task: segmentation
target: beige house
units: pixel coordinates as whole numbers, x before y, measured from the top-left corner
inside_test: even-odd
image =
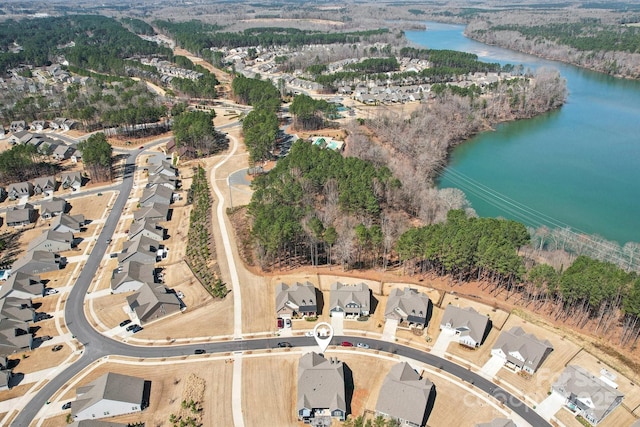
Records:
[[[406,323],[423,328],[427,326],[431,317],[432,311],[432,304],[428,296],[408,287],[403,289],[396,288],[391,291],[388,297],[385,312],[385,320],[396,320],[400,323]]]
[[[279,283],[276,287],[276,315],[283,317],[312,316],[317,316],[317,300],[316,289],[310,282],[300,283],[295,282],[293,285],[289,286],[284,283]]]
[[[492,356],[501,358],[506,366],[517,371],[523,370],[530,374],[534,373],[553,350],[553,347],[549,341],[537,339],[534,334],[527,334],[521,327],[515,327],[507,331],[503,331],[494,345],[491,351]]]
[[[331,284],[330,293],[330,316],[344,316],[349,317],[368,316],[371,308],[371,294],[367,284],[361,283],[353,285],[346,285],[339,282]]]
[[[141,411],[148,406],[147,395],[148,389],[143,379],[111,372],[109,372],[90,383],[76,389],[77,399],[71,403],[71,413],[76,421],[97,419],[132,413]]]

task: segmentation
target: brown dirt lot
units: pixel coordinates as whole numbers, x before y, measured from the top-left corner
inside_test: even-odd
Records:
[[[144,422],[149,426],[170,426],[169,417],[171,413],[179,413],[185,381],[190,374],[194,374],[205,380],[205,390],[203,424],[207,426],[217,425],[224,426],[233,425],[231,406],[231,393],[222,392],[231,389],[232,365],[227,363],[223,360],[209,360],[205,358],[197,363],[190,363],[179,360],[159,365],[135,364],[124,364],[110,361],[89,372],[81,381],[58,396],[60,402],[75,398],[75,389],[90,382],[107,372],[116,372],[141,378],[152,381],[151,390],[150,405],[147,409],[140,413],[110,418],[109,421],[124,423],[135,422]],[[44,426],[60,426],[58,416],[49,420]]]

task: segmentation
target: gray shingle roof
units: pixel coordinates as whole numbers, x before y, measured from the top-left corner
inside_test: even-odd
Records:
[[[49,215],[55,214],[64,213],[66,209],[67,203],[64,199],[54,197],[49,200],[43,201],[41,204],[40,214],[43,216],[46,214],[51,214]]]
[[[521,327],[515,327],[507,331],[503,331],[492,348],[495,349],[501,349],[509,361],[514,361],[513,355],[510,359],[509,353],[514,352],[518,352],[524,359],[525,364],[535,372],[548,354],[554,348],[548,340],[538,340],[536,336],[532,334],[527,334]],[[522,362],[515,360],[518,365],[522,367]]]
[[[433,383],[425,378],[421,378],[419,374],[406,362],[402,362],[393,366],[385,378],[381,388],[376,407],[376,411],[399,419],[406,420],[418,425],[423,425],[425,420],[425,414],[431,392],[433,388]]]
[[[125,263],[120,267],[113,271],[111,282],[111,289],[115,291],[121,285],[126,282],[133,281],[137,281],[150,284],[154,283],[154,267],[152,264],[148,264],[132,261]]]
[[[552,388],[556,390],[566,397],[573,395],[584,402],[589,401],[593,405],[590,412],[594,415],[597,420],[601,420],[614,403],[617,398],[624,397],[621,392],[613,388],[581,367],[576,365],[568,365],[561,374],[557,382],[553,384]]]
[[[73,243],[74,238],[73,233],[69,232],[60,232],[48,229],[42,233],[29,242],[28,250],[31,251],[48,241],[56,242],[62,244],[65,246],[68,244],[69,250]]]
[[[413,322],[425,324],[428,320],[430,301],[428,296],[408,287],[403,289],[396,288],[391,291],[388,297],[385,309],[385,319],[407,319]]]
[[[159,203],[154,203],[150,206],[144,207],[134,212],[134,220],[139,221],[146,218],[158,219],[160,221],[164,221],[167,219],[169,207],[168,205]]]
[[[154,284],[143,284],[139,291],[127,297],[127,302],[132,310],[134,310],[141,323],[145,323],[176,312],[180,311],[181,307],[180,301],[175,293],[167,292],[166,288],[162,285]]]
[[[24,297],[39,296],[43,296],[44,284],[40,281],[39,277],[21,272],[12,272],[10,276],[0,289],[0,298],[4,298],[10,295],[13,296],[18,295],[18,297],[22,296]]]
[[[344,376],[344,367],[342,362],[335,359],[328,360],[314,352],[306,354],[300,358],[298,366],[298,376],[297,409],[329,409],[332,411],[338,409],[346,411],[345,389]]]
[[[109,372],[85,386],[75,389],[79,399],[71,403],[72,414],[75,415],[84,410],[94,405],[103,399],[134,404],[141,405],[143,399],[144,385],[144,379],[110,372]]]
[[[501,418],[497,418],[487,423],[481,423],[475,425],[477,426],[474,427],[517,427],[517,425],[512,421],[508,419]]]
[[[481,343],[489,321],[488,317],[479,313],[471,307],[463,308],[450,304],[446,307],[442,318],[441,325],[446,327],[446,324],[450,324],[453,329],[468,329],[468,335],[478,343]]]
[[[330,295],[330,311],[334,310],[334,308],[339,307],[344,310],[347,305],[353,303],[360,306],[361,311],[370,312],[371,298],[369,287],[365,283],[361,283],[353,285],[345,285],[339,282],[331,284]]]
[[[25,322],[33,321],[34,319],[35,309],[33,308],[31,300],[11,297],[10,297],[0,299],[0,317]]]
[[[292,310],[298,312],[317,312],[316,289],[310,282],[306,282],[303,284],[296,282],[290,287],[284,283],[279,283],[276,287],[276,312],[279,312],[286,307],[288,307]]]

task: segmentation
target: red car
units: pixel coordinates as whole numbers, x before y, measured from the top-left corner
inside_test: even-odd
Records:
[[[352,343],[347,341],[343,341],[341,344],[341,346],[346,347],[353,347],[353,344]]]
[[[284,327],[284,319],[280,318],[278,318],[277,321],[277,326],[280,330],[281,329]]]

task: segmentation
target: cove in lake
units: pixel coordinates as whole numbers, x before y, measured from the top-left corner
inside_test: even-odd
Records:
[[[427,22],[427,31],[407,31],[406,36],[412,42],[431,49],[448,49],[476,53],[482,61],[525,65],[532,70],[542,66],[556,67],[567,81],[569,94],[567,103],[560,109],[532,119],[500,124],[494,131],[482,133],[453,150],[449,165],[439,179],[439,187],[456,187],[464,191],[479,216],[504,217],[520,221],[529,226],[568,227],[577,232],[599,235],[622,244],[629,241],[640,242],[640,82],[615,78],[576,67],[486,45],[463,37],[464,26]]]

